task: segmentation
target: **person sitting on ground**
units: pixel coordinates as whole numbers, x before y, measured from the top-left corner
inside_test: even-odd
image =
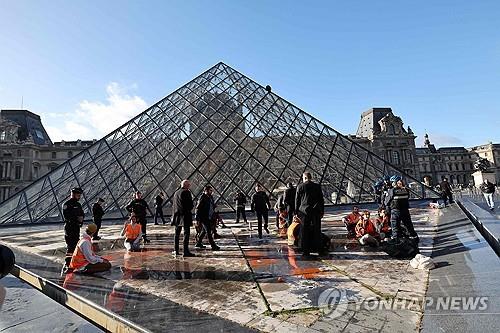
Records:
[[[88,274],[110,270],[111,266],[110,262],[106,259],[96,255],[95,254],[92,249],[92,237],[97,230],[97,225],[93,223],[87,225],[86,231],[82,235],[81,239],[79,241],[71,259],[70,265],[70,269],[74,272]]]
[[[373,222],[376,232],[380,235],[380,239],[383,240],[391,236],[390,218],[389,217],[387,213],[385,208],[381,207],[378,211],[378,216]]]
[[[355,228],[357,224],[361,218],[361,216],[359,212],[359,207],[357,206],[353,206],[352,212],[346,216],[342,219],[343,222],[346,227],[348,234],[348,238],[354,238],[356,234],[355,233]]]
[[[379,233],[377,232],[374,224],[370,218],[370,212],[366,210],[363,213],[355,228],[356,236],[359,242],[363,245],[378,246],[380,237]]]
[[[123,229],[120,236],[125,236],[124,247],[129,251],[136,251],[140,250],[140,243],[142,235],[141,225],[137,223],[137,217],[133,211],[130,216],[129,221],[125,222]]]

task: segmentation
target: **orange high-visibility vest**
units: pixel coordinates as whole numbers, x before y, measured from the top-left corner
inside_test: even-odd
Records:
[[[70,263],[70,268],[75,269],[79,269],[85,266],[89,263],[85,257],[81,249],[81,245],[86,241],[90,241],[89,240],[85,238],[81,238],[83,239],[80,239],[74,252]]]
[[[139,235],[141,231],[141,226],[142,225],[138,224],[133,225],[129,223],[130,224],[126,224],[125,229],[125,233],[126,239],[136,239]]]

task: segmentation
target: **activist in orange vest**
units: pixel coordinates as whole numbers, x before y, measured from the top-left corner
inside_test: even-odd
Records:
[[[90,274],[91,273],[106,271],[110,269],[111,265],[108,260],[96,255],[95,254],[92,249],[92,237],[97,230],[97,225],[92,223],[87,226],[85,233],[82,234],[82,237],[79,241],[71,259],[70,268],[73,272]]]
[[[364,211],[361,217],[361,220],[357,223],[356,228],[356,236],[358,240],[361,245],[367,245],[376,247],[380,244],[378,240],[380,236],[376,230],[375,226],[371,220],[369,211]]]
[[[361,215],[359,212],[359,207],[353,205],[352,212],[343,218],[342,219],[348,233],[348,238],[353,238],[356,236],[355,229],[357,224],[361,219]]]
[[[120,235],[125,237],[124,246],[128,251],[136,251],[140,250],[140,244],[142,233],[141,229],[141,225],[137,223],[137,218],[134,212],[132,212],[129,221],[125,222],[124,226]]]

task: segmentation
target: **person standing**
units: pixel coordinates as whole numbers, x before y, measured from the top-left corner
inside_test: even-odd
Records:
[[[172,224],[175,225],[174,248],[173,255],[179,255],[179,240],[182,229],[184,228],[183,249],[183,257],[194,257],[195,255],[189,251],[189,245],[190,229],[193,223],[192,218],[193,201],[190,189],[190,180],[183,180],[181,183],[181,188],[174,193],[173,199],[172,214],[173,212]]]
[[[324,200],[321,185],[313,182],[312,177],[310,172],[303,172],[303,183],[298,186],[296,191],[295,206],[296,212],[302,222],[300,232],[299,245],[304,255],[308,256],[312,252],[321,252],[322,239],[321,228],[321,219],[324,214]]]
[[[296,189],[293,185],[292,183],[288,183],[286,189],[284,193],[283,201],[286,207],[288,219],[287,226],[288,227],[292,224],[293,218],[295,214],[295,203]]]
[[[155,201],[155,209],[154,224],[157,225],[158,225],[157,219],[160,217],[163,223],[163,225],[166,223],[164,217],[162,207],[163,209],[163,204],[165,195],[163,191],[162,191],[156,196]]]
[[[496,185],[492,183],[488,180],[484,179],[483,183],[480,185],[480,189],[484,196],[487,204],[488,205],[490,210],[494,210],[494,203],[493,196],[495,192],[495,189]]]
[[[391,208],[391,215],[390,217],[392,234],[390,243],[395,244],[399,243],[399,239],[401,235],[401,221],[409,233],[409,238],[418,242],[418,236],[414,229],[414,228],[409,211],[409,191],[406,187],[401,177],[397,176],[395,187],[389,190],[388,197],[388,202]]]
[[[451,186],[448,181],[446,177],[445,177],[440,184],[440,186],[442,193],[443,198],[445,206],[447,206],[448,202],[451,204],[454,202],[453,199],[452,190]]]
[[[146,219],[147,214],[147,210],[149,210],[149,207],[146,201],[142,197],[142,193],[136,190],[134,199],[125,207],[128,212],[134,212],[141,227],[142,231],[142,236],[145,243],[149,243],[151,241],[147,237],[146,231],[147,217]]]
[[[246,225],[247,221],[245,210],[245,206],[247,201],[246,199],[246,195],[241,191],[239,191],[236,196],[234,200],[234,201],[236,205],[236,223],[239,223],[240,217],[241,215]]]
[[[256,193],[253,194],[251,202],[251,210],[256,212],[258,224],[258,235],[259,239],[262,239],[262,224],[264,221],[264,229],[269,235],[268,224],[268,211],[271,207],[268,195],[264,192],[261,185],[257,184],[255,188]]]
[[[207,236],[212,250],[216,251],[220,250],[220,247],[216,245],[213,239],[213,226],[215,226],[215,203],[212,195],[213,191],[212,186],[206,185],[204,190],[198,202],[196,209],[196,219],[202,224],[202,229],[200,233],[197,238],[197,242],[195,247],[200,248],[205,248],[202,242],[206,234]]]
[[[99,240],[102,238],[98,236],[98,233],[101,227],[102,222],[102,218],[104,214],[104,209],[103,211],[102,204],[104,203],[104,199],[100,198],[98,198],[98,199],[94,204],[92,208],[93,221],[96,226],[97,226],[97,230],[93,236],[93,240]]]
[[[84,214],[82,207],[79,201],[83,192],[81,188],[76,187],[71,190],[70,199],[63,204],[63,216],[65,224],[64,226],[65,236],[65,241],[67,246],[67,250],[65,258],[65,264],[63,268],[63,273],[68,270],[73,254],[80,238],[80,228],[83,226]]]

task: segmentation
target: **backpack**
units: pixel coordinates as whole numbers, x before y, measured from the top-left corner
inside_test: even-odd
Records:
[[[399,244],[385,244],[381,249],[386,252],[390,257],[398,259],[412,259],[419,253],[418,242],[411,240],[407,238],[402,238]]]

